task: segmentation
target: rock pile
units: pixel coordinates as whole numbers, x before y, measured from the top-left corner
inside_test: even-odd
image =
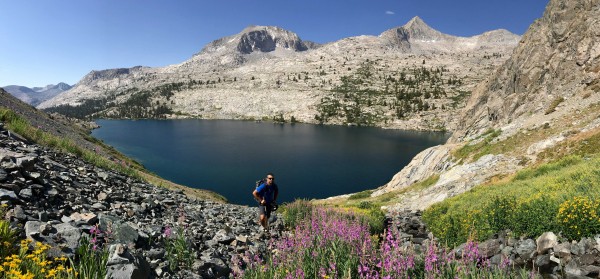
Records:
[[[257,212],[255,208],[193,199],[179,192],[151,185],[137,179],[91,165],[74,156],[56,152],[34,144],[29,144],[7,131],[0,124],[0,202],[9,206],[5,217],[23,237],[52,245],[50,253],[56,255],[73,255],[83,237],[89,237],[97,227],[109,236],[110,256],[108,263],[108,274],[114,278],[220,278],[229,277],[232,254],[255,254],[266,249],[266,244],[257,221]],[[167,231],[175,231],[179,228],[184,230],[193,258],[192,269],[176,272],[170,269],[163,240]],[[274,221],[271,225],[277,228],[271,237],[278,237],[283,227],[280,221]]]
[[[579,241],[570,241],[562,240],[552,232],[547,232],[535,239],[518,239],[511,237],[506,233],[500,233],[494,238],[478,243],[478,252],[481,257],[490,261],[491,265],[501,265],[503,260],[508,259],[514,267],[538,270],[546,278],[600,278],[600,234],[590,238],[583,238]],[[434,237],[427,231],[426,226],[421,219],[421,211],[400,210],[388,215],[388,222],[400,231],[400,234],[406,245],[413,245],[416,251],[425,251],[422,247]],[[457,246],[453,251],[456,257],[460,258],[467,244]]]

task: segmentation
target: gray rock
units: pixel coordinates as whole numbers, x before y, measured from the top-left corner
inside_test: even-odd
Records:
[[[7,178],[8,174],[3,168],[0,168],[0,182],[4,182]]]
[[[162,248],[153,248],[148,251],[147,256],[151,259],[160,259],[164,257],[166,251]]]
[[[69,219],[75,222],[84,222],[90,225],[94,225],[98,222],[98,218],[96,214],[92,213],[80,213],[76,212],[71,214],[68,218]],[[66,217],[65,220],[67,220]]]
[[[583,254],[585,255],[581,255],[581,256],[579,259],[580,264],[585,266],[586,265],[590,265],[594,264],[596,260],[596,256],[591,254]]]
[[[556,264],[550,260],[550,255],[546,254],[542,255],[538,255],[535,259],[534,263],[536,267],[540,270],[540,272],[546,273],[550,273]]]
[[[12,211],[13,216],[17,219],[23,221],[27,220],[27,216],[25,213],[24,209],[19,205],[16,205]]]
[[[79,246],[79,244],[81,237],[81,231],[79,228],[75,227],[68,223],[62,223],[54,226],[56,230],[56,234],[60,236],[60,241],[56,242],[67,244],[65,245],[73,251]]]
[[[61,217],[61,221],[64,223],[67,223],[72,221],[72,219],[70,217],[62,215],[64,216]]]
[[[537,252],[536,251],[536,245],[533,239],[527,239],[522,241],[518,241],[515,248],[515,252],[524,260],[526,261],[533,258]]]
[[[57,189],[53,188],[52,189],[48,189],[45,193],[48,197],[54,197],[58,195],[59,194]]]
[[[119,279],[145,279],[149,278],[151,274],[150,265],[141,257],[132,255],[123,244],[118,244],[116,245],[112,245],[109,249],[110,253],[110,257],[107,263],[107,273],[106,278]]]
[[[19,168],[27,169],[31,169],[35,163],[36,161],[36,157],[34,157],[21,155],[19,156],[14,158],[16,166]]]
[[[568,276],[572,277],[571,278],[579,276],[583,276],[587,275],[587,272],[583,270],[579,267],[575,261],[570,261],[564,268],[564,269]]]
[[[541,255],[545,253],[550,249],[551,249],[558,244],[558,237],[552,232],[546,232],[539,236],[536,241],[537,248],[537,252],[540,256]]]
[[[571,245],[571,253],[574,255],[579,256],[584,254],[586,250],[584,245],[579,245],[579,243],[575,242]]]
[[[38,215],[38,219],[43,222],[47,222],[48,220],[48,213],[44,211],[43,212],[39,212]]]
[[[117,217],[112,216],[105,214],[98,214],[100,229],[103,231],[110,231],[112,236],[115,243],[128,244],[130,243],[137,244],[139,236],[136,229],[126,223],[122,222],[122,220]]]
[[[230,230],[220,229],[215,235],[213,239],[220,243],[228,245],[237,238],[236,237]]]
[[[40,235],[40,228],[43,223],[38,221],[29,221],[25,223],[25,234],[27,238],[28,239],[32,240]]]
[[[108,194],[104,192],[100,192],[102,193],[99,193],[97,197],[99,201],[103,201],[107,200],[108,196]]]
[[[22,188],[17,185],[12,183],[0,183],[0,189],[4,189],[12,191],[16,193],[18,193],[21,189]]]
[[[503,248],[502,247],[501,254],[505,256],[509,256],[514,253],[515,249],[514,248],[510,246],[507,246]]]
[[[107,181],[109,177],[109,174],[105,172],[101,172],[103,171],[97,173],[98,177],[105,181]]]
[[[479,253],[482,257],[489,258],[501,252],[500,245],[500,241],[497,239],[491,239],[486,241],[479,243],[478,247],[479,251]]]
[[[3,189],[0,188],[0,200],[18,200],[18,198],[14,191],[7,190]]]
[[[29,201],[31,200],[33,196],[33,192],[31,188],[24,188],[26,189],[22,189],[19,193],[19,197],[25,200]]]
[[[236,239],[238,242],[247,243],[248,239],[247,236],[239,235],[241,236],[236,236]]]
[[[567,242],[565,243],[561,243],[555,246],[554,245],[553,251],[554,249],[554,255],[566,261],[566,262],[570,261],[571,255],[571,244]]]
[[[94,209],[103,211],[107,210],[107,208],[104,204],[100,203],[94,203],[91,207]]]

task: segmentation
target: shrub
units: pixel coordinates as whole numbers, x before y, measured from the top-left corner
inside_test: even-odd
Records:
[[[369,231],[371,235],[382,235],[385,229],[385,221],[386,217],[384,212],[378,208],[371,208],[367,213],[362,216],[362,221],[369,226]]]
[[[563,202],[559,207],[557,216],[556,217],[559,225],[563,232],[564,236],[570,239],[578,239],[583,236],[595,234],[600,231],[600,219],[598,213],[600,208],[598,204],[587,197],[576,196]]]
[[[358,208],[363,209],[370,209],[374,207],[373,203],[368,201],[361,201],[357,206]]]
[[[552,198],[546,195],[539,195],[529,200],[520,201],[514,210],[513,219],[506,228],[511,229],[516,236],[536,237],[548,231],[557,231],[557,225],[555,217],[558,209],[558,202]]]
[[[489,225],[491,231],[496,232],[510,227],[511,223],[514,218],[514,209],[516,206],[516,202],[514,197],[506,197],[496,196],[488,206],[483,210],[486,212]]]
[[[360,199],[369,198],[371,195],[373,191],[374,190],[367,190],[365,191],[364,191],[353,194],[349,197],[348,198],[349,200]]]
[[[477,187],[468,192],[445,200],[432,206],[424,211],[423,219],[436,237],[449,245],[463,243],[471,237],[475,239],[483,239],[501,230],[508,229],[518,236],[536,237],[547,231],[562,231],[563,235],[573,238],[593,235],[599,231],[597,211],[591,202],[586,203],[586,198],[590,201],[600,199],[600,155],[584,160],[579,157],[567,157],[557,161],[521,171],[512,181]],[[581,225],[575,224],[579,221],[586,223]],[[579,197],[576,201],[573,197]]]

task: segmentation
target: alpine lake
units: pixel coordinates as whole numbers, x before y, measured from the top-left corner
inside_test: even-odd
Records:
[[[197,119],[175,120],[95,120],[100,128],[93,130],[92,135],[143,165],[150,171],[170,181],[190,187],[211,190],[225,196],[231,204],[256,205],[252,195],[257,180],[265,177],[268,172],[272,172],[279,187],[278,203],[290,202],[296,199],[320,199],[338,195],[354,193],[376,188],[385,184],[411,160],[416,154],[429,147],[444,143],[450,135],[446,133],[393,130],[370,127],[358,127],[262,122],[231,120],[201,120]]]

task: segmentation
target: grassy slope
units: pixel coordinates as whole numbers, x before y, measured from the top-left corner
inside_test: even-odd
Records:
[[[462,162],[472,162],[487,154],[504,154],[518,158],[527,168],[509,177],[496,177],[470,191],[439,203],[426,210],[425,215],[426,221],[435,234],[449,244],[464,242],[469,237],[483,239],[503,229],[510,229],[514,234],[532,236],[547,230],[552,230],[570,239],[586,234],[585,230],[568,228],[564,216],[559,214],[560,209],[564,214],[570,205],[571,214],[580,218],[596,218],[587,233],[600,231],[600,219],[593,216],[600,215],[600,207],[583,210],[583,204],[573,205],[574,199],[592,200],[600,198],[600,161],[600,127],[582,132],[582,128],[596,120],[600,106],[596,104],[587,108],[576,114],[569,114],[549,125],[541,125],[537,128],[522,131],[507,137],[502,137],[502,132],[498,130],[490,130],[473,143],[467,143],[453,152],[454,158]],[[316,201],[316,203],[337,207],[361,208],[388,205],[401,202],[403,194],[420,191],[434,184],[439,177],[434,176],[405,188],[377,197],[370,197],[371,191],[365,191],[346,197]],[[526,156],[528,147],[535,143],[559,134],[568,138],[558,144],[541,152],[534,163]]]

